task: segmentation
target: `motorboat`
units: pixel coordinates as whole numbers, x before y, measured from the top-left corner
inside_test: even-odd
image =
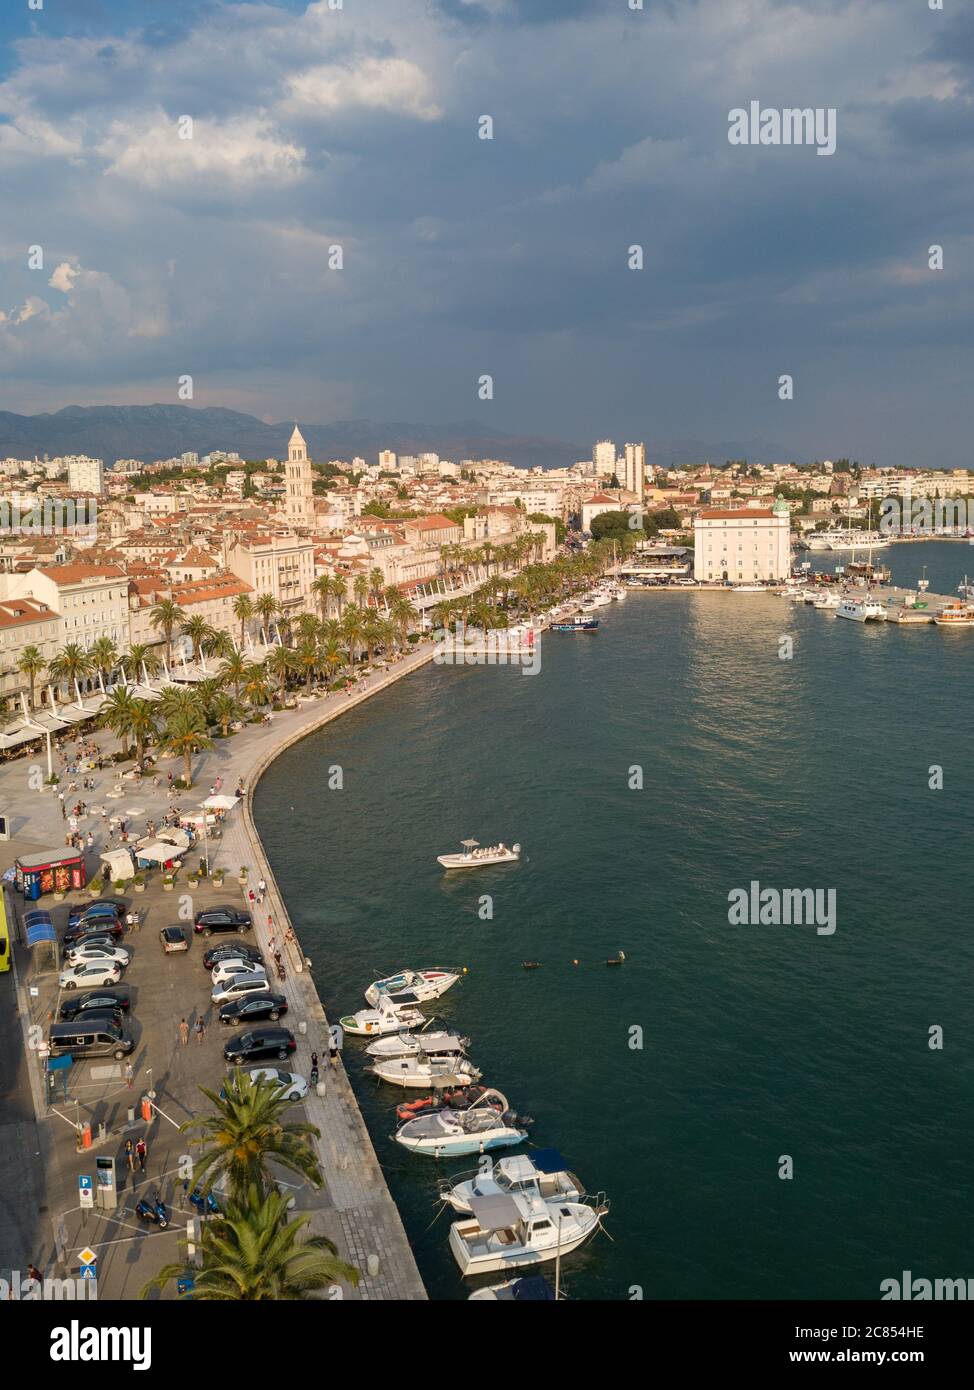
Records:
[[[461,1214],[468,1215],[472,1212],[471,1203],[473,1198],[503,1193],[547,1200],[562,1198],[577,1201],[585,1198],[585,1191],[579,1181],[568,1169],[566,1161],[555,1148],[538,1150],[530,1155],[507,1156],[470,1173],[461,1174],[451,1179],[443,1179],[439,1186],[440,1199]]]
[[[374,1008],[384,996],[396,1002],[419,1002],[440,997],[459,980],[461,971],[435,968],[418,971],[407,969],[385,978],[373,982],[365,992],[366,1002]]]
[[[556,1301],[555,1293],[543,1275],[528,1275],[505,1281],[479,1289],[469,1295],[468,1301]]]
[[[841,595],[832,591],[826,590],[815,595],[812,601],[812,606],[819,610],[837,610],[841,605],[843,600]]]
[[[404,1087],[420,1088],[461,1086],[479,1081],[482,1073],[474,1064],[457,1052],[428,1055],[422,1051],[416,1055],[378,1059],[369,1070],[381,1080]]]
[[[596,618],[577,615],[569,620],[551,623],[551,632],[573,633],[592,632],[597,631],[600,620]]]
[[[886,607],[882,603],[866,598],[844,598],[835,611],[837,617],[845,618],[860,622],[873,621],[885,621],[887,617]]]
[[[395,1034],[376,1040],[365,1049],[368,1054],[380,1060],[413,1056],[424,1053],[430,1056],[446,1053],[462,1054],[471,1041],[452,1028],[439,1031],[413,1033],[407,1030],[401,1030]]]
[[[597,1199],[591,1204],[556,1198],[550,1201],[506,1194],[471,1198],[472,1217],[454,1223],[450,1228],[449,1245],[463,1276],[470,1276],[543,1263],[565,1256],[595,1234],[608,1210],[607,1203]]]
[[[342,1017],[339,1022],[344,1031],[353,1036],[379,1037],[390,1034],[399,1034],[408,1029],[425,1026],[427,1020],[419,1008],[415,996],[402,996],[397,1002],[386,996],[381,996],[375,1008],[363,1009],[352,1015]]]
[[[437,862],[446,870],[474,869],[502,863],[516,862],[522,853],[520,843],[507,848],[502,842],[496,846],[480,847],[479,842],[473,839],[462,840],[463,853],[437,855]]]
[[[424,1097],[402,1102],[396,1106],[396,1117],[401,1123],[416,1118],[421,1114],[430,1113],[446,1108],[459,1111],[469,1109],[487,1095],[489,1088],[481,1085],[472,1084],[458,1087],[454,1090],[441,1089]],[[488,1097],[488,1103],[500,1114],[503,1108],[499,1094],[495,1091],[492,1099]]]
[[[425,1113],[402,1124],[394,1136],[396,1142],[413,1152],[436,1158],[483,1153],[493,1149],[516,1145],[526,1138],[529,1121],[510,1110],[506,1097],[496,1090],[488,1089],[481,1098],[467,1109],[460,1111],[448,1108]]]
[[[595,590],[583,598],[580,603],[580,607],[583,612],[592,611],[605,606],[609,605],[612,601],[610,594],[600,590]]]
[[[950,628],[962,628],[974,626],[974,604],[969,603],[957,602],[938,611],[935,615],[934,621],[939,626]]]
[[[727,586],[735,593],[745,593],[766,592],[766,586],[759,584],[735,584]]]

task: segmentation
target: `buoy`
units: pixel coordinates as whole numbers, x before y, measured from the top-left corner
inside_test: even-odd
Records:
[[[579,964],[579,960],[574,958],[572,962],[573,966],[578,966]]]
[[[464,974],[468,973],[468,967],[462,967],[462,973]]]

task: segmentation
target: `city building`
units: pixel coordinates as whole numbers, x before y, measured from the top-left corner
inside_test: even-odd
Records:
[[[593,448],[592,460],[596,476],[611,479],[616,473],[616,449],[614,443],[608,439],[596,443]]]
[[[644,495],[646,451],[644,443],[626,443],[624,447],[624,456],[623,471],[619,478],[623,488],[632,493],[641,501]]]
[[[102,460],[81,455],[63,460],[67,465],[68,485],[71,493],[90,493],[100,497],[104,489],[104,465]]]
[[[314,472],[308,456],[306,443],[296,424],[288,445],[288,456],[285,466],[285,517],[291,526],[312,530],[315,520],[314,496],[313,492]]]
[[[703,509],[694,520],[694,558],[695,576],[698,582],[759,582],[787,579],[791,569],[790,512],[786,502],[778,500],[773,508],[747,507],[736,509]]]

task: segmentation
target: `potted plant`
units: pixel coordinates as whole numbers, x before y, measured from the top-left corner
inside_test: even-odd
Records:
[[[223,883],[225,875],[225,870],[221,868],[213,870],[212,875],[212,879],[215,886],[220,887]]]
[[[99,876],[90,881],[87,885],[90,897],[95,899],[101,896],[104,890],[104,885],[103,881]]]
[[[174,885],[174,877],[173,873],[169,872],[163,875],[162,882],[163,890],[169,892],[173,891]]]
[[[249,870],[248,866],[241,866],[238,877],[238,881],[241,886],[247,886]]]
[[[54,900],[57,902],[62,902],[66,895],[64,891],[60,890],[55,890],[53,894]]]
[[[144,873],[137,873],[132,881],[133,890],[137,893],[144,893],[146,885],[146,879]]]

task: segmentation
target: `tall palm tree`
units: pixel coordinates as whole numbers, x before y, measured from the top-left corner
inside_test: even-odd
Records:
[[[323,644],[320,655],[321,663],[328,675],[329,679],[333,678],[335,674],[345,662],[347,654],[337,640],[328,640]]]
[[[184,780],[187,787],[192,787],[192,760],[194,753],[213,747],[213,740],[205,733],[205,724],[200,712],[185,711],[176,713],[167,721],[163,736],[165,748],[184,759]]]
[[[204,679],[196,684],[195,689],[196,696],[205,721],[209,724],[213,719],[212,710],[218,696],[222,691],[224,682],[222,677]]]
[[[246,626],[254,613],[254,602],[248,594],[241,594],[235,598],[232,607],[233,615],[240,621],[240,640],[239,644],[242,651],[244,646]]]
[[[332,577],[327,574],[322,574],[311,584],[311,591],[318,603],[321,619],[326,619],[328,615],[329,601],[332,595]]]
[[[193,648],[194,662],[199,663],[202,646],[213,634],[213,630],[201,614],[194,614],[183,623],[181,629],[182,634],[190,638]]]
[[[361,642],[363,629],[363,622],[361,610],[355,607],[348,607],[342,621],[342,628],[344,639],[348,645],[351,662],[353,667],[357,659],[359,646]]]
[[[304,613],[299,616],[295,625],[298,633],[302,641],[317,640],[320,630],[320,624],[318,619],[314,614]]]
[[[331,585],[331,594],[337,601],[338,616],[340,619],[347,594],[347,582],[341,575],[337,575],[332,576]]]
[[[243,719],[245,711],[233,693],[226,691],[221,691],[215,698],[212,708],[213,717],[220,727],[224,737],[228,736],[230,723]]]
[[[381,595],[384,582],[384,575],[382,570],[377,566],[370,569],[368,576],[368,583],[370,591],[377,601]]]
[[[140,765],[143,760],[146,742],[158,731],[158,715],[155,703],[144,699],[134,699],[132,703],[131,719],[129,725],[129,732],[134,736],[136,743],[136,760]]]
[[[280,611],[280,604],[271,594],[260,594],[254,605],[254,608],[268,634],[270,619],[276,616]]]
[[[173,716],[185,714],[196,715],[202,719],[203,713],[200,700],[196,690],[190,686],[168,685],[162,690],[159,706],[162,717],[168,722]]]
[[[244,698],[251,707],[255,708],[267,704],[271,695],[271,688],[267,678],[266,668],[263,664],[255,663],[247,667],[242,684],[242,693]]]
[[[231,635],[224,629],[215,629],[210,627],[204,637],[202,644],[203,653],[207,656],[212,656],[224,660],[232,656],[236,650]]]
[[[147,675],[150,679],[157,673],[160,667],[160,660],[157,654],[146,644],[135,644],[130,649],[128,653],[121,658],[121,663],[127,679],[135,684],[141,683],[143,666]]]
[[[363,574],[358,574],[353,583],[353,592],[356,602],[360,608],[364,608],[367,602],[370,590],[369,581],[367,577]]]
[[[92,665],[92,671],[100,673],[107,688],[111,673],[119,663],[119,653],[115,643],[109,637],[101,636],[93,642],[88,652]]]
[[[34,707],[35,682],[38,676],[45,668],[45,662],[38,647],[34,645],[26,645],[23,650],[17,662],[17,670],[28,678],[29,686],[29,707],[32,711]]]
[[[193,1301],[303,1301],[342,1283],[357,1286],[361,1272],[338,1258],[336,1246],[325,1236],[303,1236],[303,1230],[312,1217],[308,1212],[289,1219],[287,1196],[275,1191],[263,1195],[257,1185],[250,1185],[245,1200],[229,1202],[225,1213],[202,1224],[199,1244],[200,1266],[186,1262],[166,1265],[141,1291],[142,1298],[181,1277],[191,1277]]]
[[[317,643],[313,641],[302,641],[292,654],[295,669],[305,677],[306,691],[310,696],[313,677],[320,664],[320,655]]]
[[[109,692],[99,711],[99,725],[112,731],[120,739],[122,758],[126,760],[129,756],[128,739],[134,731],[136,705],[139,703],[127,688],[120,685]]]
[[[223,678],[233,685],[235,695],[239,696],[240,686],[250,664],[242,653],[236,652],[227,657],[221,672]]]
[[[172,662],[172,635],[174,630],[184,621],[185,615],[182,609],[171,599],[162,599],[151,609],[149,617],[150,623],[155,630],[161,633],[166,644],[166,665],[171,668]]]
[[[380,644],[382,637],[382,628],[381,621],[375,613],[370,611],[365,618],[362,629],[362,638],[366,645],[368,661],[371,665],[375,648]]]
[[[282,706],[285,702],[286,684],[288,676],[295,668],[295,655],[289,648],[281,647],[275,647],[269,655],[265,664],[268,672],[277,680],[279,698]]]
[[[77,643],[68,643],[56,657],[49,663],[48,671],[51,681],[56,685],[66,684],[70,694],[73,694],[75,684],[90,675],[93,668],[90,656]]]

